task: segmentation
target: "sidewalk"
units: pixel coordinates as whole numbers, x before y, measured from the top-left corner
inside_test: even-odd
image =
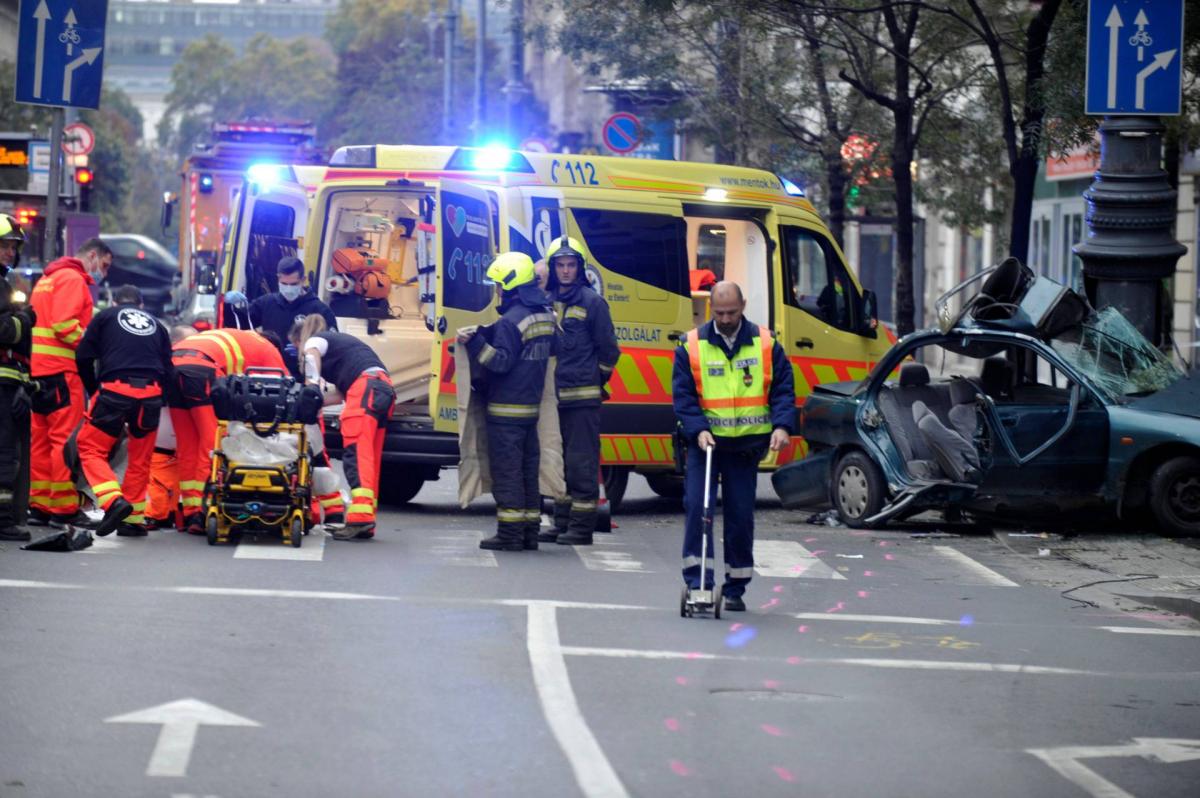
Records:
[[[1066,597],[1099,604],[1112,603],[1127,610],[1134,609],[1134,605],[1148,606],[1200,621],[1200,542],[1183,543],[1151,534],[1087,535],[1068,537],[1052,533],[1042,535],[998,530],[993,537],[1024,560],[1026,565],[1058,584],[1068,585],[1063,591]]]

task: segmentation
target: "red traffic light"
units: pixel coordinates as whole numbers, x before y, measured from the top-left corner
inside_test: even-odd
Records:
[[[77,167],[75,170],[75,181],[80,185],[90,185],[94,179],[94,173],[89,167]]]

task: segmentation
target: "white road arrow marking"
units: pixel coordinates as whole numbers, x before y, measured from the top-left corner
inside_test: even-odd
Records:
[[[71,102],[72,84],[74,71],[79,67],[85,63],[89,65],[93,63],[103,48],[85,48],[80,56],[66,65],[64,70],[63,89],[62,95],[63,101],[67,103]]]
[[[67,17],[65,17],[64,22],[67,28],[68,37],[77,25],[77,20],[73,8],[68,11]],[[68,39],[66,45],[67,56],[73,55],[73,44],[69,38]]]
[[[1082,759],[1137,756],[1170,764],[1200,759],[1200,740],[1161,738],[1135,738],[1132,744],[1120,746],[1072,747],[1027,750],[1065,778],[1096,798],[1135,798],[1131,794],[1121,789],[1078,761]]]
[[[33,92],[33,96],[40,98],[42,94],[46,23],[51,17],[46,0],[41,0],[33,15],[37,22],[37,40],[35,52],[35,62]]]
[[[1138,33],[1136,37],[1138,44],[1138,54],[1137,59],[1139,63],[1144,61],[1144,44],[1146,37],[1144,31],[1149,22],[1144,9],[1140,9],[1134,23],[1138,28]]]
[[[1115,109],[1117,102],[1117,76],[1119,33],[1124,24],[1118,11],[1114,4],[1104,26],[1109,27],[1109,50],[1107,84],[1107,107]]]
[[[104,723],[125,723],[163,725],[146,772],[146,776],[177,777],[185,776],[199,725],[259,727],[259,723],[242,717],[196,699],[182,699],[154,707],[106,719]]]
[[[1136,80],[1135,108],[1144,110],[1145,102],[1145,82],[1149,75],[1160,69],[1165,70],[1171,62],[1178,51],[1173,49],[1157,54],[1153,62],[1138,72]]]

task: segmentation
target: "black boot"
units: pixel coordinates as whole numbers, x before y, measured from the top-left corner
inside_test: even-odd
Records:
[[[526,550],[537,550],[540,537],[540,515],[538,520],[531,520],[526,522],[523,539],[523,548]]]
[[[523,539],[505,537],[498,533],[492,537],[481,540],[479,545],[480,549],[498,551],[523,551],[525,547]]]
[[[375,523],[370,523],[361,522],[357,523],[350,523],[332,532],[332,537],[336,540],[368,540],[373,538],[375,533]]]
[[[0,541],[10,541],[23,542],[31,540],[31,534],[27,529],[17,526],[5,526],[0,528]]]
[[[121,523],[118,527],[116,534],[121,537],[146,537],[148,533],[145,525]]]
[[[105,512],[104,516],[95,531],[97,536],[104,537],[116,530],[120,523],[133,512],[133,506],[122,496],[113,501]]]
[[[593,534],[590,532],[581,532],[570,530],[565,533],[557,536],[557,543],[565,545],[577,545],[588,546],[593,545]]]
[[[537,538],[539,542],[552,543],[556,542],[559,536],[565,533],[565,528],[552,527],[544,531],[539,531]]]

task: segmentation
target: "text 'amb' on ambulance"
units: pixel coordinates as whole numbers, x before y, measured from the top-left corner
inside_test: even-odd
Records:
[[[743,286],[748,321],[769,326],[793,363],[798,406],[814,384],[860,379],[890,346],[889,336],[872,325],[874,298],[863,292],[815,209],[799,190],[769,172],[721,165],[431,146],[372,146],[341,147],[326,166],[257,166],[251,169],[235,210],[223,267],[222,291],[241,290],[251,299],[275,289],[275,266],[282,255],[296,253],[304,260],[313,289],[332,307],[341,329],[370,343],[388,367],[400,401],[385,442],[384,479],[395,499],[408,500],[442,468],[458,464],[456,378],[451,344],[459,327],[494,320],[494,288],[484,275],[495,253],[518,249],[539,260],[553,239],[568,234],[584,244],[589,283],[608,301],[622,352],[602,412],[602,459],[610,501],[619,502],[630,471],[643,473],[657,492],[680,494],[683,486],[675,472],[671,378],[674,350],[686,332],[707,319],[708,291],[691,291],[693,271],[704,269]],[[792,446],[764,461],[766,469],[788,462],[804,452],[797,437]],[[337,449],[337,430],[330,430],[330,447]]]

